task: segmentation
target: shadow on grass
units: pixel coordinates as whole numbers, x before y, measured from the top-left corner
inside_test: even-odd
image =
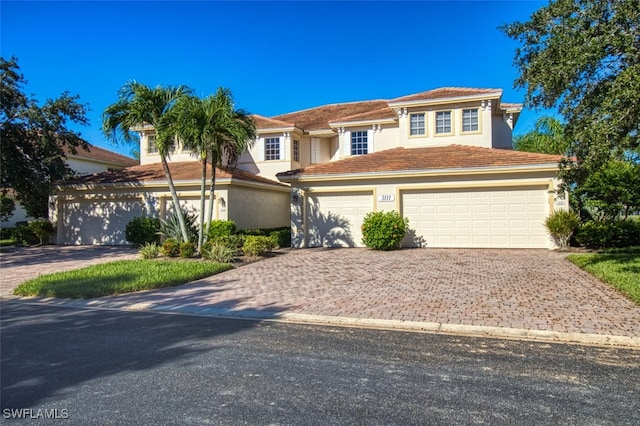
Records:
[[[207,262],[190,263],[184,261],[150,260],[125,260],[91,266],[81,269],[45,275],[27,281],[21,284],[15,289],[14,294],[22,296],[34,296],[84,299],[176,286],[221,273],[232,268],[231,265],[218,264]]]
[[[10,302],[3,302],[0,311],[0,348],[2,367],[0,399],[0,410],[33,407],[50,399],[80,392],[83,383],[94,381],[104,382],[107,389],[110,380],[116,380],[124,374],[148,370],[157,370],[160,365],[175,369],[202,353],[241,343],[241,337],[229,337],[264,324],[257,322],[149,313],[93,310],[85,310]],[[287,308],[274,306],[256,308],[254,312],[265,310],[265,316],[274,317]],[[231,309],[243,300],[227,300],[222,306]],[[55,409],[55,400],[51,399],[47,404]]]

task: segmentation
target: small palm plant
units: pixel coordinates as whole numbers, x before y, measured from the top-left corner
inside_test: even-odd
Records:
[[[560,250],[565,250],[568,248],[571,237],[580,223],[580,219],[576,212],[564,210],[555,210],[545,221],[545,225],[553,239],[554,239]]]

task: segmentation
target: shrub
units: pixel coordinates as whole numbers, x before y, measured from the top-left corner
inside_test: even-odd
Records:
[[[243,253],[248,256],[254,256],[252,257],[263,255],[271,252],[275,246],[274,242],[272,238],[267,236],[263,236],[247,235],[242,249]]]
[[[640,222],[632,219],[613,222],[601,221],[589,221],[581,225],[576,234],[576,240],[579,244],[591,249],[610,248],[619,248],[640,245]]]
[[[165,220],[160,218],[160,230],[158,233],[168,239],[174,239],[180,241],[183,239],[177,214],[174,212]],[[187,237],[189,241],[197,241],[198,230],[196,224],[197,218],[195,214],[190,214],[183,211],[179,211],[183,216],[187,230]]]
[[[49,238],[54,234],[54,227],[52,223],[48,220],[43,218],[39,218],[28,222],[28,228],[36,235],[39,240],[39,244],[43,245],[49,242]]]
[[[181,242],[179,248],[179,253],[180,257],[185,258],[189,258],[193,256],[196,252],[197,247],[195,243],[191,242]]]
[[[28,225],[27,222],[18,222],[15,227],[13,234],[14,240],[17,245],[27,246],[32,245],[38,243],[39,239],[38,237]]]
[[[203,257],[209,260],[221,263],[230,263],[233,259],[235,255],[237,249],[221,244],[212,244],[207,247],[206,251],[203,249]]]
[[[162,253],[167,256],[172,257],[177,257],[180,253],[180,243],[177,239],[170,238],[165,241],[162,247]]]
[[[224,245],[229,247],[237,251],[244,245],[245,235],[235,234],[231,234],[233,235],[219,236],[215,237],[208,240],[203,246],[204,247],[208,245]]]
[[[14,237],[14,232],[15,228],[0,228],[0,240],[11,239],[15,238]]]
[[[564,250],[569,246],[569,242],[573,233],[580,223],[580,218],[574,211],[558,210],[552,213],[545,221],[545,225],[553,239],[554,239],[560,250]]]
[[[366,215],[362,227],[362,232],[363,238],[362,240],[366,247],[376,250],[390,250],[397,249],[405,236],[408,228],[408,218],[404,218],[398,213],[393,210],[388,212],[371,212]]]
[[[140,248],[139,253],[144,259],[151,259],[156,258],[159,256],[160,252],[160,248],[156,242],[147,242]]]
[[[211,240],[220,237],[224,237],[229,236],[236,233],[237,231],[236,225],[234,221],[230,220],[213,220],[209,225],[207,231],[207,239]]]
[[[127,223],[125,231],[125,237],[127,241],[135,246],[140,247],[150,243],[155,243],[159,241],[160,221],[158,218],[148,217],[136,217]]]
[[[283,229],[275,230],[270,232],[269,235],[274,241],[275,245],[280,248],[291,247],[291,228],[288,227]]]

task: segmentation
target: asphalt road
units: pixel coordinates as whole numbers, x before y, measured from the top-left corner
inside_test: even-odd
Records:
[[[1,305],[1,403],[0,423],[21,424],[83,424],[303,424],[307,425],[378,424],[640,424],[640,351],[424,334],[218,319],[149,313],[83,310],[7,302]],[[49,415],[59,420],[41,420]],[[20,415],[28,419],[7,419]]]

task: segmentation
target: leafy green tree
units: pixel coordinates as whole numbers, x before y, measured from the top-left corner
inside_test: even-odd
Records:
[[[113,142],[133,143],[138,141],[132,130],[150,123],[156,130],[156,143],[175,208],[178,212],[181,207],[168,163],[169,156],[175,144],[175,135],[171,131],[168,121],[171,117],[170,112],[179,98],[190,94],[191,90],[184,86],[159,86],[152,88],[135,81],[129,81],[119,90],[119,98],[117,102],[108,106],[103,113],[102,129],[106,137]],[[183,215],[177,215],[182,235],[183,241],[190,241]]]
[[[516,51],[514,62],[519,71],[516,87],[526,88],[525,102],[528,106],[550,108],[557,105],[566,122],[565,137],[571,142],[570,153],[577,157],[578,162],[567,162],[564,177],[569,182],[582,182],[588,175],[590,170],[597,170],[611,158],[621,158],[626,152],[639,152],[640,123],[640,0],[552,0],[549,4],[535,12],[527,22],[517,22],[504,26],[502,30],[522,45]]]
[[[13,214],[15,207],[15,202],[9,197],[4,194],[0,193],[0,222],[5,222],[9,220]]]
[[[15,196],[31,217],[48,217],[48,197],[52,193],[55,182],[73,175],[73,171],[67,165],[65,161],[64,146],[74,154],[80,146],[85,150],[88,146],[78,133],[67,128],[72,123],[83,125],[88,124],[85,105],[78,103],[79,97],[65,92],[57,99],[50,99],[40,106],[37,100],[27,96],[24,92],[26,81],[20,72],[16,57],[9,60],[0,57],[0,154],[1,158],[0,177],[0,186],[5,196],[9,188],[13,189]]]
[[[611,160],[594,173],[589,176],[583,184],[578,187],[576,195],[584,199],[583,203],[588,208],[595,210],[600,219],[613,221],[621,214],[625,220],[630,212],[640,209],[640,164],[633,162],[618,160]]]
[[[522,135],[514,137],[514,148],[519,151],[542,153],[560,155],[566,155],[569,148],[569,143],[564,134],[564,125],[556,118],[547,116],[543,116],[538,119],[535,124],[534,129]]]
[[[175,134],[182,140],[186,147],[192,150],[200,159],[202,165],[201,182],[200,219],[198,237],[198,252],[202,248],[206,231],[204,227],[205,202],[206,196],[206,176],[207,164],[211,164],[211,180],[209,188],[209,204],[206,223],[211,223],[212,219],[216,173],[216,167],[221,167],[226,164],[231,165],[235,164],[240,155],[248,149],[256,135],[255,124],[251,116],[245,111],[241,109],[236,109],[230,89],[219,88],[215,94],[203,99],[195,97],[184,97],[177,103],[174,113],[175,117],[170,123]]]

